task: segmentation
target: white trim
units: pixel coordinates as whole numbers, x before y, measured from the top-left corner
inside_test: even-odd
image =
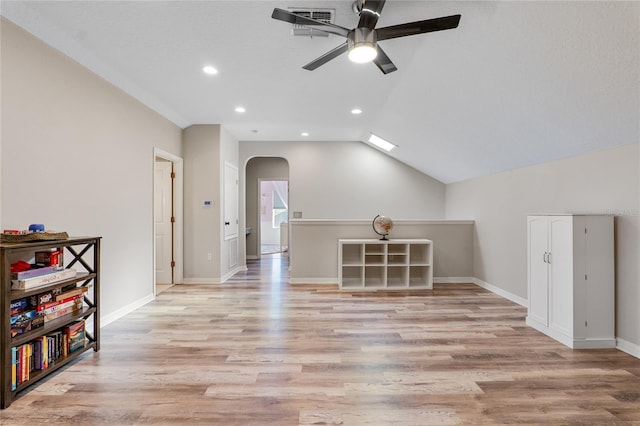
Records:
[[[620,338],[616,338],[616,347],[617,349],[635,357],[640,359],[640,345],[635,344]]]
[[[616,348],[616,340],[607,338],[601,339],[593,338],[595,339],[572,338],[553,328],[540,323],[534,318],[527,316],[526,321],[527,325],[548,336],[573,349],[595,349]]]
[[[246,260],[257,260],[260,258],[256,255],[246,255]],[[246,250],[246,247],[245,248]]]
[[[524,307],[528,307],[528,300],[526,299],[506,291],[496,286],[483,281],[477,278],[473,278],[473,283],[500,296],[505,298]]]
[[[182,284],[187,285],[199,285],[204,284],[206,285],[219,284],[221,283],[219,278],[210,278],[204,277],[206,278],[184,278]]]
[[[109,314],[100,317],[100,326],[101,328],[115,321],[136,310],[150,302],[156,299],[152,293],[147,296],[133,302]]]
[[[290,225],[303,225],[307,226],[322,225],[340,226],[341,225],[349,226],[356,225],[362,225],[371,226],[372,220],[368,219],[290,219]],[[394,225],[472,225],[476,222],[472,220],[394,220]]]
[[[471,283],[475,284],[475,278],[471,277],[434,277],[433,280],[434,283],[444,284],[455,283]]]
[[[236,266],[235,268],[226,274],[221,278],[219,283],[224,283],[234,275],[242,270],[243,270],[241,266]],[[244,267],[245,269],[247,268],[245,267]]]
[[[336,277],[334,278],[294,278],[296,279],[291,278],[289,281],[290,284],[327,284],[338,285],[338,278]]]
[[[246,266],[238,266],[226,274],[222,277],[218,277],[190,278],[184,278],[182,284],[189,285],[194,285],[192,284],[201,285],[208,285],[221,284],[225,282],[238,272],[244,271],[248,270]]]

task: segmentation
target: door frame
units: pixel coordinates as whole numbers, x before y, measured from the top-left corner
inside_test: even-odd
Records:
[[[153,247],[152,260],[153,287],[152,291],[155,298],[156,292],[156,253],[155,230],[155,191],[154,189],[156,184],[155,169],[156,158],[158,157],[173,163],[173,169],[175,174],[175,178],[173,184],[173,209],[175,221],[173,229],[173,242],[174,258],[175,264],[173,278],[174,284],[181,284],[184,278],[183,263],[183,230],[184,221],[183,208],[184,204],[183,185],[184,180],[183,175],[184,171],[183,159],[175,155],[155,147],[154,146],[152,161],[153,182],[152,191],[152,243]]]

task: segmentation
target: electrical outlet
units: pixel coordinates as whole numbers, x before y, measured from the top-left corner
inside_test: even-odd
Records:
[[[207,253],[207,260],[210,261],[212,260],[212,253]]]
[[[302,212],[300,211],[294,211],[293,214],[293,218],[299,219],[302,218]]]

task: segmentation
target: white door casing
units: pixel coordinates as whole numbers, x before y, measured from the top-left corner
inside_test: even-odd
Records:
[[[229,240],[238,237],[238,193],[239,189],[238,174],[238,168],[230,163],[225,162],[224,183],[224,204],[223,208],[224,216],[224,239]]]

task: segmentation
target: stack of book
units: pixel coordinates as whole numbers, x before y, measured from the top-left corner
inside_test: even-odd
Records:
[[[53,249],[42,251],[36,251],[33,259],[35,263],[31,263],[23,261],[18,261],[11,265],[12,279],[12,288],[16,290],[27,290],[50,284],[59,281],[75,277],[77,272],[73,269],[64,269],[63,250],[59,249]]]
[[[84,294],[88,291],[88,287],[76,287],[75,284],[67,288],[52,290],[28,297],[17,299],[12,301],[10,306],[11,310],[11,337],[28,332],[42,326],[48,322],[65,315],[78,313],[83,307]]]
[[[30,380],[33,373],[40,370],[45,370],[72,353],[86,347],[85,320],[78,320],[61,329],[44,336],[41,336],[28,343],[12,348],[11,384],[12,390],[16,390],[17,386]]]
[[[12,279],[12,288],[15,290],[28,290],[50,284],[67,279],[75,277],[78,272],[74,269],[51,269],[55,267],[44,267],[40,268],[32,269],[14,274],[15,278]]]

